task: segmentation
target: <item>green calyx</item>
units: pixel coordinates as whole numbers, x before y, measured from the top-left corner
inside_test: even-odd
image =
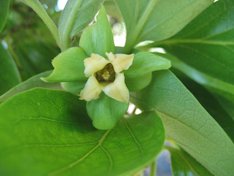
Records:
[[[52,73],[47,77],[41,79],[47,82],[64,82],[81,81],[86,80],[86,78],[84,74],[84,66],[83,62],[86,57],[87,57],[84,51],[80,48],[76,47],[71,47],[73,48],[70,48],[61,53],[53,59],[52,64],[54,67],[54,69]]]

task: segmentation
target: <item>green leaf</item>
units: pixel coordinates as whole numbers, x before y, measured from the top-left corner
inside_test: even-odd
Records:
[[[86,55],[82,49],[77,47],[72,47],[74,48],[70,48],[61,53],[53,59],[52,64],[54,66],[54,70],[53,71],[48,77],[42,79],[45,81],[50,82],[63,82],[76,81],[80,80],[82,81],[87,79],[84,74],[84,60],[87,56]]]
[[[116,125],[120,118],[124,118],[123,117],[126,112],[128,108],[128,104],[126,103],[120,102],[113,99],[103,94],[102,95],[102,96],[96,100],[94,100],[87,102],[86,108],[90,118],[92,119],[93,125],[96,128],[102,130],[106,130],[111,129]]]
[[[47,83],[41,80],[41,76],[42,77],[48,76],[51,72],[52,71],[47,71],[34,76],[27,80],[23,82],[22,82],[9,90],[7,92],[0,96],[0,103],[4,102],[5,101],[11,97],[15,96],[15,95],[25,91],[28,90],[38,87],[52,89],[61,89],[61,88],[60,84],[56,83]]]
[[[152,40],[157,41],[161,40],[166,39],[174,35],[178,32],[194,18],[211,4],[213,3],[213,0],[159,0],[115,0],[120,10],[125,21],[126,26],[127,30],[127,34],[126,51],[130,52],[135,45],[141,41],[148,40]]]
[[[3,46],[0,42],[0,95],[4,93],[11,88],[19,83],[21,79],[15,63],[14,61],[8,52]]]
[[[211,107],[212,112],[217,111],[215,117],[214,115],[215,118],[221,125],[226,131],[232,139],[233,141],[234,139],[233,127],[234,125],[234,114],[233,110],[234,104],[234,85],[231,83],[226,82],[208,74],[202,72],[198,69],[192,67],[184,62],[173,56],[168,54],[164,55],[164,57],[166,57],[171,60],[173,67],[174,67],[179,70],[198,83],[206,87],[213,95],[213,99],[217,99],[215,100],[214,100],[209,103]],[[210,92],[200,95],[204,98]],[[216,108],[212,107],[215,103],[219,105]],[[206,98],[210,100],[212,99],[210,98]],[[224,70],[220,72],[225,72]],[[220,111],[222,112],[217,112]]]
[[[135,53],[133,63],[128,70],[127,70],[123,73],[128,77],[132,78],[144,75],[151,72],[160,70],[169,69],[171,66],[171,64],[169,60],[157,55],[147,52],[140,52],[136,54]]]
[[[222,94],[230,94],[230,96],[234,96],[234,58],[233,54],[234,46],[234,17],[233,13],[234,9],[234,1],[230,0],[223,0],[215,3],[211,6],[187,26],[187,27],[174,37],[165,41],[156,43],[153,45],[159,45],[164,47],[169,52],[179,59],[173,58],[173,65],[180,70],[199,83],[204,85],[210,88],[218,90]]]
[[[80,43],[80,47],[81,47],[86,51],[87,55],[91,55],[93,53],[99,54],[105,57],[107,52],[112,52],[114,53],[115,48],[113,38],[113,36],[110,24],[109,24],[106,13],[104,7],[102,7],[99,12],[99,13],[97,17],[96,23],[90,26],[85,29],[81,36]]]
[[[0,15],[0,32],[2,31],[7,21],[8,14],[10,6],[10,4],[11,0],[2,0],[4,1],[0,1],[0,8],[1,6]]]
[[[86,25],[92,21],[94,17],[98,10],[99,10],[100,6],[104,0],[69,0],[66,5],[64,10],[62,12],[59,22],[58,28],[60,36],[61,43],[63,49],[67,49],[73,37],[83,29],[87,26]]]
[[[234,105],[228,105],[228,102],[224,101],[222,97],[214,95],[206,88],[192,80],[185,75],[180,72],[176,71],[177,76],[190,91],[198,100],[201,104],[209,113],[219,124],[225,131],[234,142],[234,114],[231,113],[233,110]]]
[[[199,103],[193,96],[173,74],[167,71],[162,71],[160,72],[156,72],[150,86],[149,86],[141,92],[137,94],[133,100],[144,109],[154,110],[159,114],[162,119],[166,129],[167,135],[174,140],[181,147],[213,174],[216,175],[228,176],[232,175],[234,170],[233,166],[234,160],[234,145],[233,143],[224,131]]]
[[[164,57],[166,57],[171,60],[173,67],[174,67],[184,73],[195,81],[211,89],[216,89],[216,91],[219,91],[223,93],[223,96],[225,93],[228,94],[234,95],[234,83],[230,83],[225,81],[226,77],[222,77],[225,79],[219,79],[218,76],[212,76],[201,71],[202,67],[201,67],[197,69],[184,62],[182,62],[176,57],[168,54],[164,54]],[[227,72],[220,67],[219,74],[218,72],[218,68],[216,71],[217,71],[217,75],[223,74],[225,72],[226,76],[228,76],[227,75],[229,71],[227,71]],[[215,63],[208,67],[213,67],[215,71],[215,68],[216,66]],[[232,73],[229,73],[230,76],[227,77],[230,77],[232,79],[231,77]],[[193,55],[191,52],[191,57],[193,57]]]
[[[171,162],[173,173],[174,176],[187,176],[191,175],[200,176],[212,176],[212,174],[208,171],[193,158],[191,156],[181,149],[176,149],[171,147],[167,148],[169,149],[171,157]]]
[[[146,113],[126,119],[123,118],[114,129],[106,131],[96,130],[93,128],[85,112],[85,106],[82,101],[79,101],[77,97],[65,92],[39,89],[35,89],[20,94],[12,98],[0,106],[0,144],[0,169],[2,175],[15,175],[19,176],[32,175],[38,176],[45,175],[64,175],[75,176],[80,175],[84,176],[97,175],[130,175],[134,172],[144,167],[152,161],[161,149],[164,141],[164,130],[160,119],[153,113]]]

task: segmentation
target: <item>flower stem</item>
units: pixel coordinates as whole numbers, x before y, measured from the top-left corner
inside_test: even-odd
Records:
[[[156,160],[154,160],[151,165],[150,168],[150,176],[155,176],[156,174],[157,169],[156,164]]]
[[[83,0],[75,0],[77,1],[73,1],[69,2],[68,0],[68,3],[71,3],[72,7],[69,12],[69,16],[66,12],[65,10],[64,14],[68,17],[67,18],[65,22],[64,21],[59,23],[59,30],[61,45],[62,50],[64,50],[68,48],[70,44],[70,35],[74,25],[77,17],[77,13],[79,13],[81,4],[83,3]],[[65,5],[68,6],[66,5],[70,6],[70,4]]]

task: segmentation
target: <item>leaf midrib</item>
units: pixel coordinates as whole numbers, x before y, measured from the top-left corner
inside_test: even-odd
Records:
[[[210,40],[204,39],[200,38],[202,39],[175,39],[167,40],[159,42],[155,42],[154,45],[154,46],[163,45],[170,45],[187,44],[201,44],[212,45],[216,45],[227,46],[234,45],[234,41],[217,40]]]
[[[62,173],[71,168],[72,168],[77,165],[89,156],[94,152],[100,147],[102,147],[102,145],[105,140],[109,134],[112,130],[107,130],[109,131],[106,131],[98,141],[98,143],[85,154],[80,158],[73,162],[65,166],[60,169],[54,171],[48,174],[50,176],[54,176]]]
[[[218,89],[218,90],[226,92],[232,95],[234,95],[234,85],[231,84],[227,82],[225,82],[221,80],[208,75],[190,66],[185,63],[180,61],[180,60],[175,57],[170,57],[172,61],[174,67],[186,74],[192,79],[197,82],[208,87],[215,88],[213,89]],[[196,77],[192,76],[194,75],[198,75]]]

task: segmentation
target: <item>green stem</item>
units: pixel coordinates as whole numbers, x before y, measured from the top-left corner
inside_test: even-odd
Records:
[[[156,174],[157,169],[156,164],[156,160],[154,160],[151,165],[150,168],[150,176],[155,176]]]
[[[59,47],[60,47],[60,43],[58,35],[58,31],[57,27],[54,22],[47,13],[43,6],[40,2],[39,0],[21,0],[21,2],[22,2],[34,10],[36,13],[42,20],[46,25],[50,31],[56,42]]]
[[[70,12],[69,11],[69,15],[67,19],[66,20],[65,24],[63,23],[60,24],[62,25],[59,25],[60,38],[61,42],[61,46],[62,50],[64,50],[68,48],[70,43],[70,34],[73,28],[74,24],[76,20],[77,14],[79,11],[81,5],[83,1],[81,0],[77,0],[76,2],[71,5],[73,5]],[[67,5],[69,5],[68,3]]]
[[[129,35],[129,39],[126,44],[125,51],[127,53],[129,53],[132,49],[136,43],[138,39],[140,34],[146,23],[147,22],[150,15],[154,9],[156,4],[159,1],[157,0],[151,0],[147,6],[143,14],[139,20],[138,24],[137,24],[135,29],[133,33]]]

